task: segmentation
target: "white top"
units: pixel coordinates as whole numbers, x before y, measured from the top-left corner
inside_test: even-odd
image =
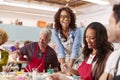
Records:
[[[67,41],[65,38],[61,37],[60,33],[59,36],[60,37],[62,38],[60,38],[61,40],[62,45],[64,45],[64,49],[67,55],[68,53],[70,56],[72,49],[72,47],[74,40],[71,34],[70,37],[68,37]]]
[[[111,73],[113,75],[114,75],[114,71],[116,66],[117,61],[120,55],[120,46],[117,46],[119,47],[115,49],[111,54],[108,59],[106,63],[106,66],[104,72]],[[120,75],[120,61],[118,67],[117,75]],[[119,43],[119,45],[120,45],[120,44]]]
[[[94,68],[96,61],[94,62],[92,62],[95,56],[96,55],[90,54],[88,60],[87,59],[87,64],[92,64],[92,70]]]
[[[87,59],[87,64],[91,64],[95,56],[95,55],[90,54],[88,60]]]

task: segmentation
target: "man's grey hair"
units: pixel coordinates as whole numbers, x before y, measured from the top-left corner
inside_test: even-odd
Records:
[[[40,32],[40,36],[42,34],[46,34],[49,40],[51,40],[52,32],[50,29],[44,28],[46,29],[41,29]]]

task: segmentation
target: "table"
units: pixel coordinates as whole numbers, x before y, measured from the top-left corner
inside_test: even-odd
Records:
[[[32,75],[34,74],[30,72],[25,73],[27,72],[8,72],[10,73],[1,72],[0,75],[0,80],[47,80],[48,76],[48,74],[46,73],[40,73],[36,75]]]
[[[0,72],[0,80],[49,80],[49,77],[48,79],[49,74],[47,73],[40,73],[34,74],[31,72],[10,72],[6,73],[4,72]],[[72,76],[65,76],[68,78],[71,80],[72,80]]]

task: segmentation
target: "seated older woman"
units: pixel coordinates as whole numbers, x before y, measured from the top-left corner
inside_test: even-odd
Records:
[[[113,50],[113,48],[110,42],[108,42],[108,37],[106,29],[101,23],[97,22],[92,22],[94,23],[89,24],[86,29],[84,35],[84,45],[85,45],[83,49],[84,60],[83,61],[79,67],[78,70],[75,70],[71,68],[66,64],[65,64],[62,66],[61,67],[62,71],[65,72],[66,72],[73,75],[77,75],[81,76],[81,79],[84,80],[98,80],[102,73],[103,73],[105,65],[106,65],[106,61],[108,57],[111,53]],[[64,80],[61,78],[65,78],[63,77],[59,77],[62,75],[58,74],[54,74],[49,77],[53,80],[55,80],[56,77],[55,76],[57,75],[59,79]]]

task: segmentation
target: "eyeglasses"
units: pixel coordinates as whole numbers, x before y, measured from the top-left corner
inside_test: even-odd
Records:
[[[67,15],[60,15],[60,18],[65,19],[65,18],[69,19],[71,17]]]

